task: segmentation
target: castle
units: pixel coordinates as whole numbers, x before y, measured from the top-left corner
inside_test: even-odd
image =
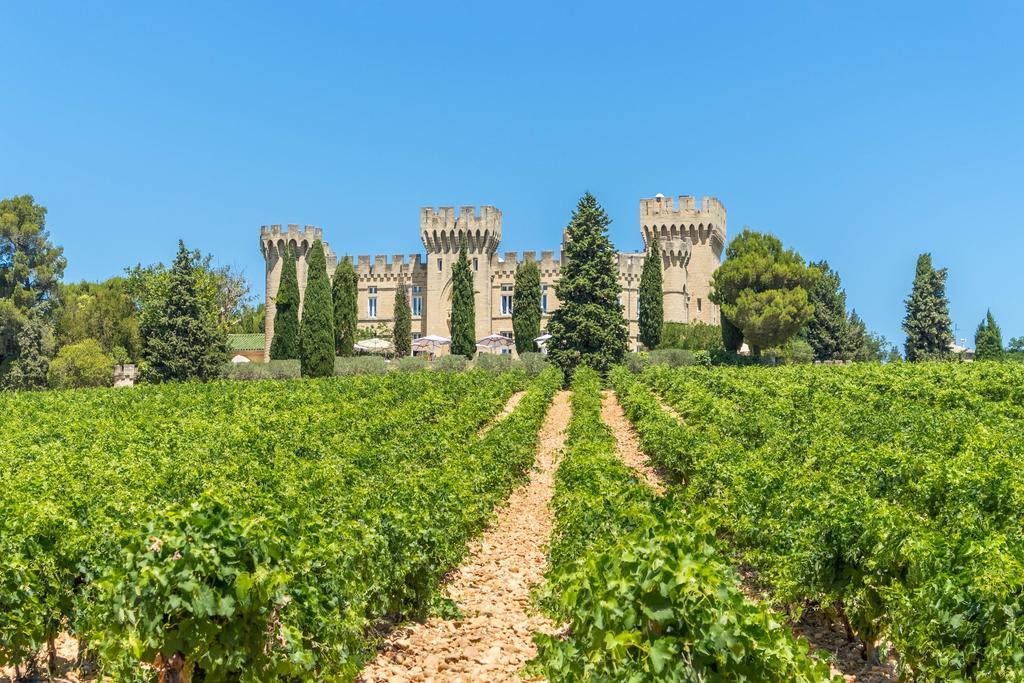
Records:
[[[454,207],[420,209],[420,236],[426,255],[359,256],[353,261],[358,277],[359,326],[366,327],[392,323],[395,290],[401,283],[408,288],[414,337],[431,334],[449,337],[453,268],[463,239],[466,243],[474,280],[477,339],[496,333],[512,337],[512,296],[516,269],[521,262],[535,261],[540,269],[542,330],[559,305],[554,286],[559,278],[566,237],[563,231],[562,251],[557,260],[552,251],[518,253],[497,251],[502,237],[502,212],[492,205],[479,207],[463,206],[456,215]],[[663,258],[664,319],[668,322],[695,322],[719,324],[719,310],[708,298],[711,276],[720,263],[726,235],[726,213],[723,204],[713,197],[704,197],[699,207],[692,196],[680,196],[677,206],[671,198],[660,195],[639,201],[639,226],[646,250],[656,237]],[[283,256],[288,245],[296,251],[300,299],[304,295],[310,246],[318,239],[323,240],[322,228],[274,225],[261,227],[261,249],[266,261],[266,341],[264,357],[268,358],[274,327],[274,301],[278,290]],[[638,326],[637,297],[645,252],[619,252],[617,256],[618,279],[622,289],[621,304],[629,326],[630,348],[637,348]],[[332,277],[339,258],[324,241],[328,272]]]

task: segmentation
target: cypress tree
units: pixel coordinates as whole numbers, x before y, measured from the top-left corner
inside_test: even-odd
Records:
[[[564,371],[566,383],[570,381],[577,366],[583,364],[603,373],[622,361],[627,351],[628,331],[619,298],[621,291],[617,275],[616,254],[606,232],[610,220],[594,196],[588,192],[579,201],[567,229],[568,236],[560,279],[554,286],[561,305],[552,316],[549,331],[553,336],[548,345],[550,360]]]
[[[903,329],[906,334],[905,352],[906,360],[915,361],[948,356],[953,338],[949,314],[949,303],[945,293],[946,269],[934,269],[930,253],[924,253],[919,256],[911,294],[906,301],[906,314],[903,324]]]
[[[467,255],[467,246],[464,238],[460,246],[459,256],[453,268],[453,284],[451,326],[452,338],[450,350],[452,355],[463,355],[471,359],[475,352],[475,316],[473,278]]]
[[[517,268],[514,285],[512,317],[513,335],[518,355],[536,350],[534,339],[540,336],[541,322],[541,309],[540,304],[541,290],[539,269],[536,263],[531,260],[520,264]]]
[[[846,295],[842,289],[839,275],[831,269],[826,261],[809,264],[821,274],[817,284],[808,293],[810,302],[814,307],[813,315],[808,321],[805,328],[806,339],[814,351],[815,361],[839,360],[848,358],[851,351],[850,345],[852,341],[846,313]]]
[[[183,242],[179,240],[179,249],[170,272],[166,296],[157,315],[146,318],[140,323],[140,335],[143,341],[144,379],[157,382],[195,379],[202,380],[214,379],[227,359],[226,333],[218,323],[216,313],[203,304],[201,289],[203,285],[198,253],[188,251]]]
[[[301,372],[304,377],[322,377],[334,375],[335,342],[334,321],[331,287],[326,269],[326,260],[321,240],[316,240],[313,244],[309,255],[307,279],[300,330],[300,350]]]
[[[335,347],[337,355],[346,357],[353,355],[358,316],[357,304],[358,276],[349,257],[344,257],[335,270],[332,288],[332,296],[334,305]]]
[[[1001,336],[1001,331],[990,310],[988,310],[986,316],[979,325],[975,337],[975,359],[980,360],[1001,360],[1004,354]]]
[[[399,282],[396,290],[394,304],[394,324],[393,341],[396,357],[402,357],[409,356],[411,352],[411,312],[404,282]]]
[[[274,333],[270,349],[270,357],[274,360],[290,360],[299,358],[299,305],[300,301],[296,267],[296,255],[290,244],[285,250],[277,295],[275,300]]]
[[[653,239],[642,269],[638,298],[639,326],[639,337],[642,344],[649,349],[655,349],[661,340],[664,317],[664,310],[662,280],[662,264],[657,238]]]

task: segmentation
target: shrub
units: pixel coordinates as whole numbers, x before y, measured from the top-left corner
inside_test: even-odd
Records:
[[[519,355],[517,366],[529,377],[534,377],[538,376],[546,369],[550,366],[545,355],[537,352],[527,352]]]
[[[705,352],[700,360],[696,351],[680,349],[659,349],[649,353],[650,364],[655,365],[663,365],[669,367],[679,367],[706,364],[702,359],[709,359],[709,355]]]
[[[512,355],[506,354],[478,353],[474,361],[474,368],[488,371],[501,372],[512,369]]]
[[[399,372],[415,372],[423,370],[428,367],[426,360],[420,356],[406,356],[408,357],[399,358],[394,364],[396,368]]]
[[[297,359],[292,360],[274,360],[264,363],[229,363],[225,365],[221,374],[224,379],[233,380],[277,380],[296,379],[301,376],[300,363]]]
[[[711,352],[723,349],[722,330],[720,326],[701,322],[687,323],[668,322],[664,324],[658,349],[684,349],[696,351],[700,350]]]
[[[93,339],[84,339],[82,341],[64,346],[50,363],[47,376],[49,386],[60,389],[86,387],[110,386],[113,381],[113,361],[103,350],[99,342]]]
[[[627,354],[624,363],[625,367],[632,373],[637,374],[641,373],[652,364],[648,353],[644,352],[633,352]]]
[[[388,370],[388,366],[384,359],[378,356],[357,356],[353,357],[336,357],[334,361],[334,376],[344,376],[361,374],[380,375],[386,374]]]
[[[439,358],[433,362],[432,366],[435,371],[446,372],[459,372],[465,370],[469,364],[469,360],[463,356],[459,355],[447,355]]]

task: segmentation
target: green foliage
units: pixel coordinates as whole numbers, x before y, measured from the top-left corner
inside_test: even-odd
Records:
[[[731,680],[828,681],[828,667],[807,657],[807,643],[797,640],[768,609],[744,599],[728,556],[721,555],[711,525],[687,512],[673,512],[674,498],[659,499],[615,454],[615,440],[601,419],[601,379],[589,368],[578,369],[573,379],[573,412],[565,454],[556,473],[554,501],[556,520],[550,548],[549,588],[543,598],[569,626],[563,638],[539,635],[535,671],[552,681],[614,680],[645,681]]]
[[[229,327],[229,333],[234,334],[257,334],[265,332],[266,312],[266,307],[263,302],[255,306],[243,305],[239,308],[237,317]]]
[[[718,326],[699,321],[691,323],[664,322],[661,339],[657,349],[684,349],[694,351],[704,351],[711,353],[723,350],[723,330]]]
[[[1002,342],[1001,331],[990,310],[988,310],[985,318],[979,325],[975,335],[975,360],[1003,360],[1004,352]]]
[[[799,337],[793,337],[780,347],[765,349],[762,358],[771,364],[808,364],[816,360],[814,350],[810,343]]]
[[[431,363],[432,370],[443,372],[460,372],[466,369],[470,362],[465,356],[455,355],[449,354],[438,358]]]
[[[121,347],[132,360],[140,357],[141,349],[137,311],[126,278],[115,277],[99,283],[85,282],[61,285],[59,289],[60,306],[56,317],[55,332],[58,348],[91,338],[98,341],[106,353],[111,353],[117,347]]]
[[[464,238],[461,244],[458,258],[453,267],[452,282],[451,338],[450,353],[472,358],[476,351],[475,322],[475,312],[473,278],[467,255],[467,246]]]
[[[145,285],[138,285],[145,289],[144,306],[140,315],[140,334],[143,342],[142,353],[144,362],[143,377],[146,381],[154,382],[214,379],[219,375],[220,368],[226,358],[226,334],[223,327],[218,324],[216,308],[211,305],[212,298],[203,294],[208,291],[210,279],[203,276],[206,270],[202,267],[199,252],[189,252],[180,240],[179,249],[172,267],[165,277],[149,278]]]
[[[536,350],[535,339],[541,335],[541,288],[539,268],[534,261],[525,261],[517,267],[514,284],[512,317],[513,335],[517,352],[520,356]]]
[[[358,341],[357,334],[358,312],[358,276],[349,257],[344,257],[338,264],[334,274],[332,289],[334,308],[336,351],[338,356],[352,356],[354,343]]]
[[[504,372],[510,370],[513,365],[513,360],[511,354],[478,353],[473,362],[473,368],[491,372]]]
[[[807,267],[799,254],[792,250],[785,250],[776,236],[745,230],[728,245],[725,261],[713,275],[711,300],[720,306],[723,314],[739,328],[756,358],[762,348],[782,345],[800,329],[812,316],[814,310],[808,291],[816,287],[820,274],[818,270]]]
[[[425,358],[421,356],[409,356],[397,359],[393,366],[400,372],[417,372],[428,368],[428,364]],[[462,355],[457,357],[465,359]]]
[[[930,253],[924,253],[918,257],[912,291],[906,302],[906,314],[903,324],[903,329],[906,334],[905,351],[906,360],[913,361],[941,358],[949,355],[953,339],[949,314],[949,303],[945,293],[946,269],[934,269]]]
[[[891,643],[898,656],[901,680],[1024,680],[1020,663],[1024,645],[1024,537],[1019,512],[1024,504],[1024,477],[1017,461],[1024,402],[1024,369],[1014,364],[898,364],[833,367],[650,369],[639,379],[623,371],[612,377],[647,454],[688,483],[678,504],[691,515],[713,515],[718,532],[757,573],[774,600],[798,615],[805,605],[816,604],[843,629],[863,642],[869,660],[876,661],[878,643]],[[680,415],[679,421],[661,409],[657,394]]]
[[[301,375],[301,368],[298,360],[272,360],[264,363],[225,363],[222,370],[221,377],[230,380],[271,380],[298,379]]]
[[[334,373],[335,345],[334,312],[330,283],[326,268],[326,261],[322,241],[315,240],[309,254],[306,285],[303,303],[303,310],[299,332],[299,346],[302,375],[306,377],[329,377]]]
[[[98,341],[91,339],[84,340],[62,347],[54,359],[50,362],[48,370],[48,383],[50,387],[61,389],[109,386],[113,381],[113,360],[106,354]]]
[[[658,242],[656,238],[651,243],[642,269],[638,295],[639,335],[640,342],[648,349],[658,348],[662,340],[664,317],[664,309],[662,279],[662,262]]]
[[[270,357],[275,360],[287,360],[298,359],[300,354],[299,331],[299,313],[300,297],[298,285],[295,253],[290,244],[285,250],[277,295],[273,303],[275,308],[274,325],[274,334],[270,348]]]
[[[826,260],[809,265],[820,273],[816,285],[809,290],[809,300],[815,310],[805,326],[805,336],[813,351],[814,359],[819,361],[834,360],[852,360],[862,356],[866,333],[863,323],[854,311],[847,317],[845,291],[841,289],[841,281],[838,273],[831,269]]]
[[[374,627],[384,620],[422,617],[437,599],[439,581],[467,554],[466,542],[489,523],[494,506],[525,480],[534,458],[539,428],[560,377],[552,371],[527,385],[520,373],[404,373],[304,381],[142,386],[130,391],[108,389],[0,395],[0,665],[25,662],[64,628],[88,644],[100,676],[120,680],[157,677],[139,666],[180,652],[195,681],[352,680],[374,643]],[[528,390],[514,412],[479,439],[477,435],[517,390]]]
[[[726,351],[737,353],[741,349],[743,342],[743,335],[741,330],[720,311],[720,323],[722,344]]]
[[[397,357],[405,357],[411,355],[411,311],[406,291],[406,287],[403,282],[399,282],[396,291],[394,303],[394,329],[393,336],[394,352]]]
[[[10,365],[3,382],[4,388],[20,390],[40,389],[46,386],[48,369],[55,350],[53,330],[43,309],[38,308],[30,311],[25,321],[20,327],[16,340],[19,355]]]
[[[376,356],[357,356],[353,357],[339,357],[335,358],[334,367],[334,374],[338,376],[361,375],[382,375],[388,373],[388,365],[382,357]]]
[[[567,240],[560,278],[555,287],[560,305],[551,318],[548,331],[554,336],[547,343],[550,361],[562,370],[569,382],[578,365],[584,365],[604,373],[624,359],[627,350],[628,332],[619,299],[621,289],[617,277],[616,253],[607,235],[610,220],[594,196],[588,192],[579,201],[567,229]]]
[[[528,377],[534,377],[538,376],[550,367],[546,356],[539,352],[530,352],[520,354],[515,367],[522,369]]]
[[[659,349],[648,353],[650,365],[664,365],[670,367],[681,367],[695,365],[710,365],[710,354],[706,351],[693,351],[686,349]]]

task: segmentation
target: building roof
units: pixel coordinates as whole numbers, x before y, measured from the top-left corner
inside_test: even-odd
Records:
[[[265,347],[265,343],[266,337],[264,333],[251,333],[247,334],[228,334],[228,348],[232,351],[262,351]]]

